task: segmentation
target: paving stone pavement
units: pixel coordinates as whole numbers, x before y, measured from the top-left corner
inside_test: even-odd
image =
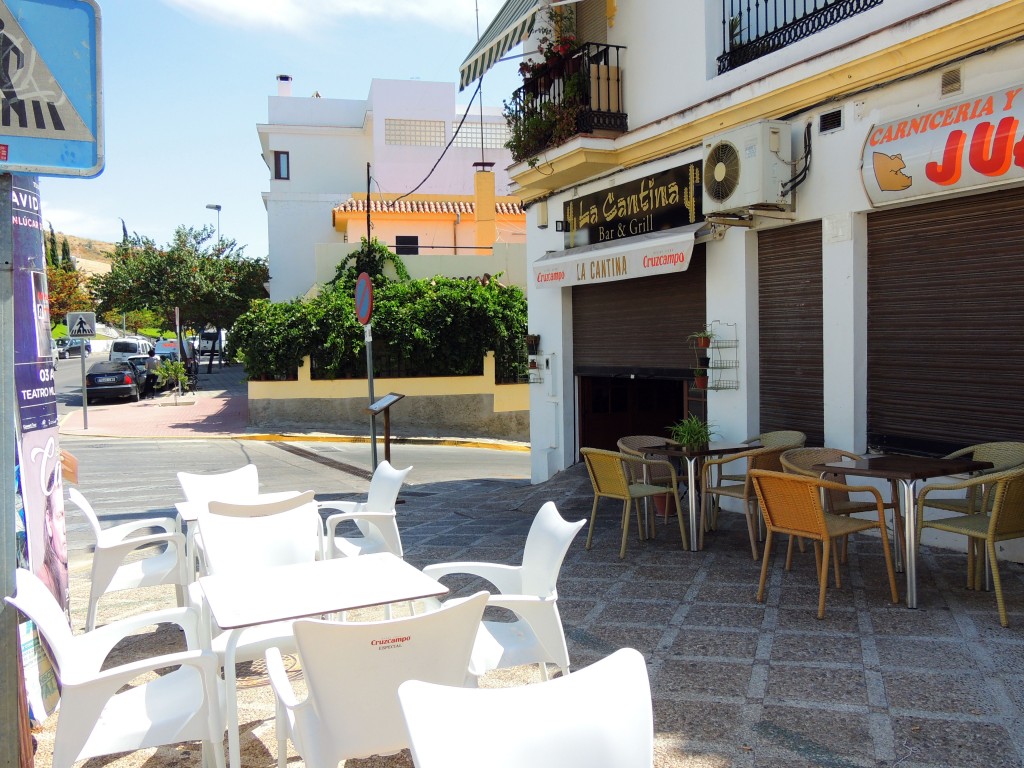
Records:
[[[630,540],[625,560],[618,560],[619,504],[607,500],[601,503],[592,551],[584,550],[585,528],[567,554],[559,582],[560,606],[574,668],[583,667],[624,645],[638,648],[647,658],[653,694],[657,768],[788,766],[947,768],[954,766],[1021,767],[1024,760],[1024,567],[1006,563],[1002,569],[1011,625],[1000,628],[993,594],[963,589],[966,555],[923,547],[919,567],[919,610],[889,604],[879,540],[860,535],[852,541],[842,589],[829,589],[824,620],[816,620],[817,593],[812,551],[797,555],[791,572],[784,571],[784,556],[773,561],[765,605],[755,601],[760,566],[751,559],[743,517],[727,513],[700,553],[681,551],[677,526],[660,524],[655,541]],[[405,489],[398,517],[408,560],[418,566],[450,560],[517,562],[534,512],[551,499],[568,520],[589,517],[593,495],[582,464],[538,486],[518,480],[475,480],[419,484]],[[258,667],[241,676],[243,766],[271,768],[276,760],[272,697]],[[199,764],[198,750],[186,747],[156,749],[119,759],[116,766]],[[80,632],[89,572],[80,570],[72,578],[76,630]],[[484,685],[520,684],[537,680],[536,670],[521,668],[485,678]],[[137,594],[115,593],[99,614],[148,608]],[[391,757],[348,761],[351,766],[410,768],[408,752]],[[455,594],[471,593],[482,585],[474,579],[447,579]],[[138,649],[149,651],[156,640],[146,636]],[[44,747],[36,765],[48,765]]]

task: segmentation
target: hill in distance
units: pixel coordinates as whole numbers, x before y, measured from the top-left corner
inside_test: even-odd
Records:
[[[102,241],[84,238],[56,231],[56,239],[59,249],[64,238],[68,241],[72,256],[82,271],[91,274],[103,274],[109,272],[111,268],[111,256],[115,249],[115,244]],[[49,234],[47,230],[44,234],[44,239],[48,239]]]

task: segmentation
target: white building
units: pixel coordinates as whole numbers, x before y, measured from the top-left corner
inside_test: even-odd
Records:
[[[337,221],[333,211],[369,189],[371,200],[386,200],[410,192],[423,182],[410,201],[430,201],[435,209],[470,213],[476,228],[483,220],[491,232],[486,246],[475,251],[484,255],[491,244],[524,241],[521,217],[517,225],[501,226],[507,220],[510,154],[504,147],[508,129],[499,109],[473,105],[467,116],[465,106],[457,106],[455,84],[417,81],[373,80],[367,99],[359,100],[293,96],[290,76],[278,76],[278,95],[269,97],[268,122],[257,126],[264,158],[270,172],[270,189],[263,196],[268,215],[270,299],[282,301],[305,295],[317,279],[317,251],[341,258],[349,249],[343,244],[366,236],[365,226],[350,233],[348,222]],[[408,237],[416,239],[426,256],[445,253],[447,243],[422,241],[435,229],[422,223],[422,206],[410,212]],[[455,234],[455,212],[447,230],[460,255],[471,252],[470,243],[480,245],[476,230]],[[402,226],[392,213],[385,229],[373,235],[394,250]],[[454,130],[465,116],[463,126],[445,153]],[[436,171],[425,177],[444,152]],[[495,223],[495,194],[500,210]],[[489,211],[482,211],[481,200],[489,203]]]
[[[1018,309],[1024,282],[1024,4],[1021,0],[828,0],[824,3],[667,0],[581,0],[575,4],[583,81],[583,132],[509,169],[527,209],[530,333],[539,334],[542,380],[531,391],[532,472],[535,483],[576,462],[582,445],[608,446],[625,434],[659,434],[689,410],[706,410],[719,439],[738,440],[772,429],[801,429],[811,445],[941,454],[976,442],[1024,438],[1024,313]],[[686,338],[709,323],[720,341],[710,358],[710,390],[692,389],[693,369],[705,365]],[[467,81],[507,50],[503,30],[492,28],[464,66]],[[545,0],[508,0],[501,16],[523,28]],[[523,90],[524,115],[536,99],[558,98],[559,86],[546,82]]]

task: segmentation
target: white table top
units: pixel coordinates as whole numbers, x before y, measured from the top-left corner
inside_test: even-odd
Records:
[[[216,623],[223,629],[236,628],[441,595],[449,591],[447,587],[389,552],[345,558],[338,558],[267,569],[252,572],[208,575],[198,579]]]
[[[282,492],[274,492],[262,493],[255,496],[243,499],[217,499],[234,503],[257,504],[281,501],[300,495],[301,491],[284,491]],[[181,520],[188,523],[197,521],[200,511],[208,508],[208,502],[183,501],[175,503],[175,507]]]

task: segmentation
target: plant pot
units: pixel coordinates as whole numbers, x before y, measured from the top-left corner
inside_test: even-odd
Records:
[[[702,377],[694,377],[694,384],[695,388],[700,389],[707,389],[708,385],[708,379],[707,375]]]
[[[711,339],[707,337],[698,337],[696,340],[697,348],[709,348],[710,346]]]

